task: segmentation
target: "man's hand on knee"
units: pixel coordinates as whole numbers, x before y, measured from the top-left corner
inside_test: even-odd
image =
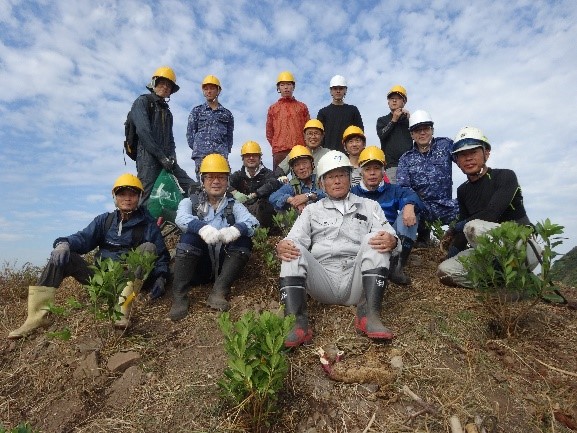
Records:
[[[276,246],[277,256],[280,260],[285,261],[292,261],[300,256],[300,250],[296,246],[291,240],[283,239]]]
[[[379,231],[376,235],[369,239],[369,245],[374,249],[382,253],[391,251],[395,249],[397,245],[397,238],[391,234],[384,231]]]

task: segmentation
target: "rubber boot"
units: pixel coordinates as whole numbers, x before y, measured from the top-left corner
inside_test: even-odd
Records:
[[[229,311],[230,305],[226,298],[229,294],[233,283],[240,275],[249,259],[250,255],[248,253],[240,251],[229,251],[225,259],[220,273],[216,279],[212,290],[207,300],[207,305],[213,309],[223,311]]]
[[[280,277],[280,288],[281,302],[284,306],[284,312],[285,316],[293,314],[296,318],[295,323],[292,329],[285,340],[285,347],[291,348],[305,344],[311,341],[313,333],[309,327],[308,322],[306,291],[304,286],[305,278],[301,277]]]
[[[11,339],[16,339],[24,337],[28,335],[35,329],[48,325],[48,323],[45,319],[45,317],[48,313],[46,309],[50,303],[54,302],[55,294],[55,287],[39,286],[29,286],[28,299],[28,310],[27,318],[21,327],[9,333],[8,338]]]
[[[393,283],[401,285],[408,285],[412,283],[409,277],[405,275],[404,270],[405,268],[414,243],[414,241],[408,237],[404,236],[401,236],[400,239],[402,247],[400,254],[392,257],[390,267],[390,273],[389,278]]]
[[[121,329],[127,329],[130,324],[130,316],[134,300],[138,295],[143,284],[143,280],[137,279],[138,280],[128,282],[121,293],[118,300],[117,310],[123,315],[114,322],[114,327]]]
[[[173,300],[169,315],[171,321],[179,321],[186,317],[188,313],[189,305],[188,291],[195,275],[196,266],[200,257],[196,252],[197,249],[191,245],[178,243],[177,248],[174,266],[174,275],[172,287],[173,296]]]
[[[419,248],[427,248],[431,246],[431,228],[424,226],[419,225],[418,232],[416,242],[416,246]]]
[[[388,268],[382,267],[362,272],[363,293],[363,297],[357,307],[357,314],[355,320],[355,327],[359,333],[363,333],[372,339],[390,340],[394,338],[393,332],[384,326],[381,321],[380,316],[383,298],[387,285]]]

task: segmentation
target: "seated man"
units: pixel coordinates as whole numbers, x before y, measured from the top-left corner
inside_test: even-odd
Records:
[[[191,285],[207,283],[214,280],[213,288],[207,300],[208,307],[223,311],[229,310],[229,304],[226,298],[234,281],[240,276],[250,256],[252,249],[251,238],[259,224],[257,219],[242,205],[226,194],[229,184],[230,169],[227,161],[221,154],[209,154],[203,160],[199,169],[201,177],[201,190],[180,201],[175,222],[183,232],[176,247],[173,288],[173,301],[169,316],[172,321],[182,320],[188,314],[189,302],[187,294]]]
[[[291,169],[293,173],[293,177],[289,183],[283,185],[276,191],[270,195],[269,200],[277,211],[287,210],[291,208],[295,208],[299,214],[307,204],[321,199],[325,196],[322,190],[317,187],[316,182],[316,176],[313,172],[314,168],[313,156],[310,150],[304,146],[297,145],[293,147],[288,156]]]
[[[453,156],[458,166],[467,177],[467,181],[459,186],[457,191],[460,213],[460,220],[453,228],[448,231],[448,236],[452,236],[452,244],[449,251],[449,258],[441,263],[438,268],[437,274],[444,285],[471,287],[471,283],[467,277],[467,273],[458,258],[471,253],[472,249],[465,250],[469,241],[474,248],[476,237],[505,221],[513,221],[522,225],[531,225],[524,207],[521,189],[514,172],[508,169],[492,169],[487,167],[486,163],[490,154],[491,146],[488,140],[479,129],[472,127],[464,127],[458,133],[454,141],[453,150]],[[528,247],[528,257],[530,266],[534,268],[538,262],[537,256]]]
[[[98,216],[83,230],[69,236],[56,238],[49,262],[45,267],[36,286],[29,286],[28,305],[28,316],[24,324],[18,329],[10,332],[8,338],[14,339],[27,336],[34,330],[47,324],[44,317],[48,314],[45,308],[55,300],[55,291],[66,277],[71,276],[82,284],[88,284],[90,278],[94,273],[81,256],[99,247],[96,258],[119,260],[122,255],[135,248],[139,250],[157,254],[155,266],[145,283],[148,287],[152,283],[151,298],[160,297],[164,292],[164,287],[168,270],[169,255],[160,231],[154,219],[143,206],[139,206],[144,190],[142,183],[137,177],[131,174],[123,174],[116,180],[112,189],[112,196],[117,210],[111,213],[104,213]],[[125,306],[124,301],[131,293],[132,283],[126,287],[121,296],[123,304],[120,309],[124,315],[115,325],[122,328],[127,327],[131,304]]]
[[[315,166],[317,165],[320,158],[329,151],[329,149],[322,147],[324,132],[323,124],[318,119],[310,119],[304,126],[303,131],[305,146],[311,151],[314,161]],[[287,176],[290,172],[289,158],[288,154],[275,170],[275,175],[281,182],[288,183]]]
[[[307,292],[318,301],[326,304],[357,305],[355,324],[356,329],[370,338],[388,340],[394,338],[393,332],[383,325],[380,318],[383,297],[387,286],[388,269],[391,253],[396,248],[398,240],[378,203],[350,193],[351,164],[344,153],[332,150],[319,160],[318,172],[320,184],[328,196],[304,208],[286,238],[277,243],[277,255],[281,262],[280,285],[280,296],[285,309],[285,315],[295,314],[296,323],[285,341],[285,346],[294,347],[312,340],[312,331],[309,327],[306,296]]]
[[[264,166],[262,162],[262,151],[260,145],[253,141],[247,141],[241,148],[241,156],[244,167],[230,175],[230,183],[231,191],[236,201],[245,205],[248,210],[257,218],[261,226],[269,228],[273,227],[273,217],[275,213],[273,206],[268,200],[270,194],[278,189],[281,185],[274,175],[272,171]]]
[[[387,219],[398,235],[402,248],[399,255],[394,254],[390,266],[390,280],[397,284],[406,285],[411,283],[410,278],[403,273],[417,235],[419,215],[423,207],[422,203],[416,194],[409,188],[404,188],[394,184],[384,183],[383,178],[385,170],[385,156],[383,151],[375,146],[369,146],[362,151],[359,157],[359,163],[361,171],[361,180],[360,184],[352,188],[351,192],[361,197],[369,198],[378,202],[383,210]]]
[[[457,201],[452,198],[452,152],[453,141],[445,137],[433,137],[434,131],[434,124],[430,114],[423,110],[416,110],[409,119],[409,129],[413,142],[413,147],[400,157],[397,170],[397,183],[401,186],[410,188],[416,192],[424,205],[424,211],[421,216],[417,242],[425,246],[429,244],[431,228],[425,223],[440,220],[443,224],[448,225],[456,219],[459,211]]]

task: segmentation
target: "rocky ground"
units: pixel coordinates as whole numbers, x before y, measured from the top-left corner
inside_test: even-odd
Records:
[[[391,344],[378,344],[354,333],[354,307],[326,306],[310,301],[309,306],[314,335],[313,344],[290,352],[290,371],[280,398],[280,409],[273,419],[270,432],[451,432],[450,417],[457,417],[463,427],[476,418],[486,433],[577,432],[577,311],[567,307],[538,302],[513,337],[501,336],[474,292],[440,286],[433,274],[442,255],[435,249],[415,249],[408,271],[414,282],[410,287],[389,286],[382,318],[398,335]],[[192,290],[193,302],[189,317],[176,324],[167,319],[171,296],[150,304],[142,295],[137,301],[132,327],[125,333],[113,330],[108,323],[96,320],[86,309],[68,309],[68,315],[56,317],[49,329],[19,341],[0,340],[0,421],[10,428],[25,420],[44,433],[89,432],[248,432],[245,421],[220,399],[217,384],[226,366],[223,339],[216,322],[218,315],[204,305],[209,286],[198,286]],[[245,311],[279,310],[276,281],[256,256],[252,257],[244,277],[233,288],[231,317],[237,318]],[[0,301],[1,332],[5,335],[25,320],[27,288],[20,279],[10,279],[4,271]],[[70,297],[86,303],[86,292],[72,280],[57,291],[57,304],[66,305]],[[343,350],[342,360],[334,365],[330,376],[322,369],[316,350],[321,347],[330,354]],[[576,288],[564,287],[565,293],[577,299]],[[71,339],[57,338],[67,328]]]

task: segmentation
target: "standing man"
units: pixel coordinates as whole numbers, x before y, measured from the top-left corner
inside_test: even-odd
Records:
[[[272,171],[264,166],[262,162],[262,151],[260,145],[254,141],[246,141],[241,148],[241,155],[243,167],[231,175],[230,182],[231,191],[236,201],[245,205],[249,212],[256,217],[262,227],[273,228],[273,217],[275,213],[273,206],[268,200],[271,193],[277,190],[281,185]]]
[[[269,107],[267,115],[266,128],[266,137],[272,148],[273,164],[273,172],[278,165],[288,154],[293,147],[298,144],[304,145],[302,131],[305,124],[310,118],[308,107],[303,103],[295,99],[293,95],[296,83],[293,74],[287,70],[279,74],[277,78],[277,92],[281,95],[280,99]]]
[[[183,191],[187,192],[193,181],[177,163],[173,130],[173,117],[168,105],[171,95],[179,90],[174,72],[169,66],[162,66],[155,71],[147,87],[151,93],[139,96],[132,105],[130,114],[134,123],[139,142],[136,160],[137,174],[143,185],[144,191],[141,204],[145,206],[150,196],[152,189],[157,178],[163,168],[172,173],[177,179]]]
[[[359,156],[366,146],[366,138],[362,129],[356,126],[352,125],[345,129],[342,139],[342,146],[349,159],[352,167],[351,178],[351,187],[359,184],[361,180],[361,176],[359,162]]]
[[[295,347],[308,342],[312,339],[312,331],[308,324],[307,305],[307,293],[322,304],[357,305],[355,328],[373,339],[391,340],[394,333],[383,325],[380,318],[383,298],[387,285],[388,269],[391,253],[396,247],[398,239],[378,203],[350,193],[350,163],[344,153],[332,150],[319,160],[318,172],[320,185],[326,193],[327,197],[306,207],[293,226],[286,238],[277,243],[277,256],[281,260],[280,287],[280,297],[285,309],[285,315],[294,314],[297,319],[285,342],[286,347]]]
[[[311,151],[314,161],[314,165],[316,166],[321,157],[330,150],[322,146],[324,134],[324,126],[318,119],[311,119],[306,122],[303,131],[305,146]],[[286,176],[291,172],[288,154],[279,165],[275,171],[275,175],[284,183],[288,182],[288,178]]]
[[[192,150],[192,158],[195,163],[195,169],[197,180],[199,180],[199,169],[203,158],[208,154],[217,153],[222,155],[227,158],[232,149],[233,143],[234,119],[232,113],[221,105],[218,98],[222,90],[221,84],[218,78],[213,75],[208,75],[202,81],[201,88],[206,102],[193,108],[189,116],[186,136],[189,146]]]
[[[415,191],[423,203],[425,208],[419,223],[419,232],[417,240],[419,244],[428,245],[430,238],[430,227],[427,223],[439,220],[446,226],[458,218],[459,207],[456,199],[452,199],[452,153],[453,141],[445,137],[433,137],[434,131],[434,123],[429,113],[423,110],[416,110],[409,119],[409,130],[414,145],[400,158],[397,173],[397,183],[401,186],[410,188]]]
[[[152,300],[163,295],[166,278],[168,274],[168,263],[170,258],[160,231],[155,221],[145,208],[139,205],[143,192],[142,182],[132,174],[126,173],[117,178],[112,188],[112,196],[116,209],[111,213],[104,213],[96,217],[86,228],[72,235],[57,238],[54,242],[51,256],[36,285],[29,287],[27,319],[21,327],[9,333],[8,338],[15,339],[25,337],[38,328],[49,324],[46,320],[47,308],[55,299],[55,292],[65,278],[71,276],[83,285],[88,283],[94,272],[81,256],[99,247],[94,259],[111,259],[118,262],[122,255],[133,249],[143,252],[150,252],[157,255],[154,268],[145,282],[146,286],[151,287],[150,296]],[[125,315],[115,323],[115,327],[124,328],[128,327],[131,304],[126,305],[126,301],[134,289],[133,281],[126,285],[119,300],[119,310]]]
[[[437,273],[441,283],[451,286],[473,287],[459,258],[472,252],[472,248],[465,250],[468,242],[474,247],[476,238],[505,221],[513,221],[521,225],[532,225],[525,210],[520,186],[514,171],[507,169],[491,169],[486,165],[492,146],[480,129],[473,127],[464,127],[458,133],[454,141],[452,154],[457,165],[467,177],[466,181],[457,188],[457,196],[460,212],[460,221],[448,233],[453,241],[449,251],[449,258],[439,265]],[[532,270],[538,265],[538,257],[528,243],[527,248],[527,259]]]
[[[233,283],[241,274],[250,256],[252,249],[251,238],[259,224],[257,219],[242,205],[227,194],[230,171],[227,160],[221,154],[210,154],[205,157],[200,166],[200,172],[202,185],[200,190],[180,202],[175,222],[183,232],[177,245],[174,267],[173,300],[169,316],[172,321],[182,320],[188,313],[189,304],[188,291],[191,285],[214,282],[212,290],[206,302],[210,308],[222,311],[229,310],[229,303],[226,298],[229,294]]]
[[[412,147],[412,141],[408,129],[408,125],[410,114],[408,110],[404,108],[407,101],[407,91],[402,85],[395,85],[389,91],[387,95],[387,99],[390,112],[388,115],[378,118],[376,126],[378,136],[387,161],[386,173],[391,183],[396,183],[396,173],[400,157]]]
[[[351,125],[357,126],[362,130],[364,130],[361,114],[356,106],[347,104],[344,101],[348,89],[345,77],[339,75],[335,75],[330,79],[329,89],[332,100],[331,104],[320,109],[316,118],[322,122],[325,128],[324,133],[324,140],[322,144],[324,148],[342,151],[341,144],[341,139],[346,128]]]
[[[393,184],[386,183],[383,179],[385,167],[385,155],[379,147],[373,146],[368,146],[361,153],[359,157],[362,178],[360,184],[352,187],[351,192],[356,195],[377,201],[383,210],[387,219],[398,235],[402,248],[399,254],[393,254],[390,267],[390,280],[397,284],[406,285],[411,284],[411,279],[403,273],[417,235],[417,231],[419,219],[419,215],[422,211],[423,205],[413,190]]]

